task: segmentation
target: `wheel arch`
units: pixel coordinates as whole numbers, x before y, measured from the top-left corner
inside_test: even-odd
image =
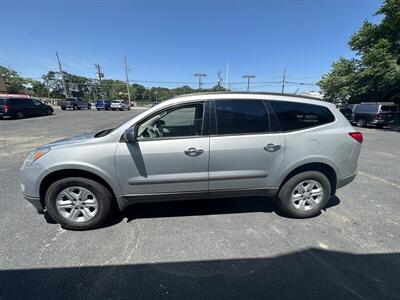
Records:
[[[318,171],[325,175],[328,179],[331,185],[331,196],[335,195],[337,186],[337,173],[333,167],[328,164],[320,162],[315,162],[311,163],[307,163],[297,167],[290,171],[284,178],[279,188],[279,191],[285,183],[293,176],[306,171]]]
[[[115,192],[112,187],[108,182],[98,175],[92,172],[86,170],[76,169],[60,169],[62,170],[57,170],[50,173],[45,176],[41,181],[39,189],[39,194],[41,203],[44,208],[45,206],[45,195],[50,185],[56,181],[63,178],[72,177],[81,177],[93,180],[101,184],[107,188],[111,193],[119,208],[122,209],[122,207],[118,200],[119,198]]]

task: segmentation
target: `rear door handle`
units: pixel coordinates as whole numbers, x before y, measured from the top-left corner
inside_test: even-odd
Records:
[[[199,149],[192,147],[191,147],[186,150],[184,150],[184,153],[187,155],[192,157],[200,155],[205,152],[204,151],[203,149]]]
[[[281,145],[277,145],[271,143],[267,144],[264,148],[264,150],[265,150],[269,152],[273,152],[277,151],[281,149]]]

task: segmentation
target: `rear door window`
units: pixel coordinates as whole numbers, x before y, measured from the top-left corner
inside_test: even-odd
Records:
[[[354,112],[359,113],[374,113],[378,112],[378,105],[370,104],[359,104],[355,106],[354,111]]]
[[[216,120],[216,134],[242,134],[263,133],[267,133],[269,130],[269,121],[267,108],[262,100],[215,100]]]
[[[286,131],[297,130],[321,125],[329,123],[334,122],[335,118],[331,111],[327,107],[311,104],[294,102],[284,101],[270,101],[271,106],[275,112],[278,118],[278,120],[283,130]]]

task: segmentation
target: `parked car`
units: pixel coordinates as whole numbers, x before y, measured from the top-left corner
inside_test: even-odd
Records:
[[[20,171],[23,195],[40,211],[46,208],[51,217],[65,228],[83,230],[101,226],[111,214],[113,206],[122,210],[129,205],[140,202],[246,196],[275,196],[282,211],[290,217],[301,218],[316,216],[326,205],[330,196],[334,195],[337,189],[351,182],[356,176],[358,159],[363,138],[361,133],[355,131],[346,119],[333,104],[301,96],[276,94],[218,93],[204,93],[177,97],[163,102],[145,111],[118,127],[55,142],[38,148],[28,155]]]
[[[98,111],[101,110],[110,110],[111,108],[111,101],[109,100],[97,100],[96,103],[96,108]]]
[[[86,101],[85,101],[78,97],[70,97],[60,101],[60,105],[62,110],[71,109],[75,110],[86,109],[91,109],[91,104]]]
[[[353,114],[352,109],[348,108],[339,108],[339,110],[346,118],[349,122],[353,122],[354,118],[353,119]]]
[[[9,117],[21,119],[27,116],[48,115],[53,114],[54,110],[50,105],[44,104],[40,101],[35,99],[29,98],[22,98],[0,98],[0,117]]]
[[[353,115],[354,121],[358,127],[364,127],[368,125],[374,125],[380,128],[386,125],[390,125],[399,120],[399,107],[395,103],[387,102],[383,102],[381,103],[367,103],[355,104],[353,107]]]
[[[129,105],[126,101],[122,100],[113,100],[111,103],[111,109],[114,110],[120,110],[122,111],[126,109],[126,110],[130,110],[130,106]]]

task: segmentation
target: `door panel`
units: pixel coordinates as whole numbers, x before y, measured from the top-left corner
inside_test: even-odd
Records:
[[[210,158],[209,189],[210,191],[230,189],[251,189],[272,187],[269,183],[269,177],[274,176],[274,174],[279,173],[280,168],[284,158],[285,142],[283,135],[277,134],[256,134],[254,135],[218,136],[210,137]],[[280,146],[273,149],[271,145]]]
[[[118,177],[124,195],[164,193],[208,191],[209,137],[195,137],[193,138],[148,140],[135,143],[119,143],[116,152],[116,165]],[[194,148],[199,151],[190,151],[189,148]]]
[[[215,100],[213,107],[215,119],[215,131],[216,135],[210,137],[210,155],[209,188],[210,192],[221,190],[248,189],[264,189],[268,187],[273,187],[269,182],[269,178],[279,171],[284,158],[285,144],[284,136],[278,133],[274,134],[269,133],[271,125],[268,108],[262,100],[250,99],[226,99],[222,100]]]

